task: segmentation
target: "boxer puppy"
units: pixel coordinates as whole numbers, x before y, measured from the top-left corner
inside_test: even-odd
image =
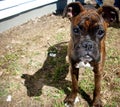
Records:
[[[66,106],[69,107],[73,107],[74,105],[75,100],[77,96],[78,90],[78,82],[79,68],[82,66],[91,66],[93,69],[94,74],[94,78],[95,86],[93,94],[93,101],[92,105],[95,107],[102,107],[101,98],[100,100],[101,81],[101,75],[102,75],[105,58],[105,53],[106,55],[105,48],[105,44],[106,30],[108,26],[111,19],[117,22],[118,23],[119,22],[118,17],[118,15],[116,11],[113,7],[109,6],[104,6],[100,8],[97,10],[83,7],[79,2],[72,2],[66,6],[63,13],[63,17],[68,17],[71,22],[71,38],[69,42],[68,50],[68,54],[67,54],[69,61],[69,69],[71,73],[72,83],[72,92],[66,97],[64,101]],[[114,18],[113,16],[114,13]]]

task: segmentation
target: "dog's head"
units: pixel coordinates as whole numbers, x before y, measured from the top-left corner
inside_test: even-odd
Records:
[[[64,10],[63,15],[63,17],[67,17],[70,19],[71,23],[71,28],[72,52],[72,56],[73,60],[78,61],[89,62],[94,61],[98,62],[100,59],[101,55],[101,51],[105,48],[104,43],[106,33],[106,29],[108,26],[110,21],[118,21],[118,17],[116,12],[114,8],[110,6],[104,6],[98,9],[99,10],[94,9],[86,8],[82,6],[79,2],[74,2],[69,4],[68,4]],[[114,13],[114,17],[113,19],[113,15]]]

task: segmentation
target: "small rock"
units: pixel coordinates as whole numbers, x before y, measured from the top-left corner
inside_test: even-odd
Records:
[[[6,101],[9,102],[12,100],[12,96],[10,95],[8,95]]]

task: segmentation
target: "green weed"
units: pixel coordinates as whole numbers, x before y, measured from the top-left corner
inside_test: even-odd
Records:
[[[62,42],[64,37],[64,33],[60,32],[61,33],[57,33],[57,37],[56,35],[55,38],[57,41],[58,42]]]

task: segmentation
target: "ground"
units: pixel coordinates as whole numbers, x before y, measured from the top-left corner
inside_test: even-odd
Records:
[[[68,65],[65,61],[67,46],[69,38],[70,28],[70,23],[68,19],[64,19],[59,15],[50,14],[34,20],[27,21],[28,22],[10,29],[4,32],[0,33],[0,107],[64,107],[63,101],[65,97],[71,90],[71,83],[70,76],[68,72]],[[120,29],[115,27],[109,27],[107,31],[106,46],[107,53],[103,76],[102,81],[102,89],[101,93],[102,101],[105,107],[119,107],[120,105],[120,46]],[[80,78],[81,82],[79,83],[80,87],[80,91],[78,95],[80,100],[78,107],[87,107],[90,103],[92,98],[92,94],[94,86],[93,81],[93,72],[87,68],[83,73],[81,69],[81,73]]]

